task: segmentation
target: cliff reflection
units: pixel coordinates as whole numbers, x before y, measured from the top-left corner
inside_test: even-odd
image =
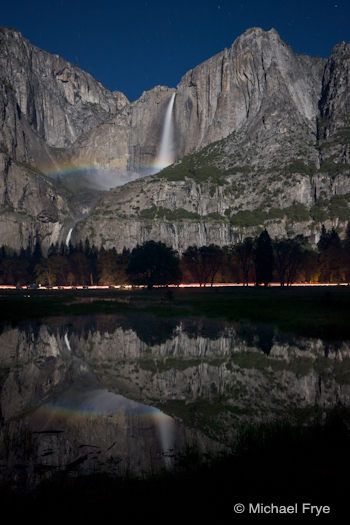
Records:
[[[297,338],[280,333],[272,327],[240,325],[215,320],[191,319],[177,320],[135,315],[131,316],[101,316],[50,319],[46,324],[26,324],[16,328],[2,327],[0,339],[1,431],[0,458],[0,477],[17,485],[32,485],[60,470],[76,473],[107,472],[113,474],[131,472],[139,474],[164,468],[170,468],[185,445],[194,443],[202,453],[222,450],[233,441],[242,425],[288,417],[292,422],[307,422],[337,405],[350,406],[350,348],[348,342],[324,343],[318,339]]]

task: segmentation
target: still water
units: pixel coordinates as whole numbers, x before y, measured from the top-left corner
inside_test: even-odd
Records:
[[[133,473],[139,475],[165,468],[171,469],[186,446],[195,446],[201,453],[217,454],[231,446],[240,429],[247,425],[285,418],[302,424],[338,405],[350,406],[350,343],[345,341],[330,344],[318,339],[308,339],[283,334],[273,327],[236,324],[209,319],[162,319],[148,315],[49,318],[44,324],[26,323],[16,327],[2,326],[0,336],[0,387],[1,391],[0,448],[0,479],[16,487],[32,487],[60,471],[78,475],[100,472],[115,474]]]

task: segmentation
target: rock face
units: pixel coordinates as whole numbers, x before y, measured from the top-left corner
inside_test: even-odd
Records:
[[[234,131],[243,129],[252,135],[264,117],[265,123],[264,135],[269,127],[276,129],[277,119],[275,115],[277,108],[279,117],[286,111],[300,124],[305,123],[312,128],[315,120],[320,92],[323,60],[295,55],[289,46],[282,41],[275,29],[266,32],[259,28],[252,28],[239,37],[231,47],[187,73],[181,81],[177,89],[178,93],[175,110],[176,134],[179,138],[179,150],[184,153],[189,153],[198,148],[225,137]],[[189,132],[185,132],[189,125]]]
[[[320,150],[321,161],[335,161],[341,164],[349,164],[350,160],[350,99],[349,95],[350,77],[350,45],[344,42],[335,46],[325,68],[323,80],[323,84],[322,97],[319,104],[320,111],[318,119],[318,135]]]
[[[253,235],[265,226],[274,237],[304,233],[313,244],[318,240],[321,224],[337,227],[341,233],[350,217],[349,117],[350,101],[350,44],[342,43],[335,46],[329,60],[297,55],[280,38],[276,31],[251,28],[239,37],[232,46],[185,74],[176,89],[158,85],[130,104],[122,93],[110,92],[88,74],[59,57],[35,48],[16,31],[7,29],[0,30],[0,149],[4,156],[3,166],[19,163],[29,179],[37,169],[43,172],[59,171],[61,164],[84,165],[111,171],[117,175],[143,176],[155,171],[154,164],[159,150],[166,112],[171,96],[175,94],[172,118],[176,163],[160,173],[106,192],[91,215],[77,223],[72,236],[73,242],[86,238],[98,245],[133,248],[136,244],[151,239],[164,241],[181,251],[191,244],[230,244],[247,235]],[[33,244],[33,233],[46,244],[62,227],[61,216],[66,215],[65,224],[76,224],[82,213],[73,212],[69,197],[57,185],[55,191],[61,199],[54,214],[59,218],[43,228],[39,218],[32,221],[23,234],[19,233],[20,216],[11,222],[6,218],[0,231],[0,242],[16,247]],[[47,206],[43,200],[35,208],[37,218]],[[8,168],[3,167],[5,196],[8,181]],[[42,192],[36,189],[39,200]],[[33,185],[40,179],[33,177]]]
[[[11,84],[6,81],[0,81],[0,128],[1,132],[0,141],[0,149],[1,153],[6,154],[11,158],[23,163],[28,163],[38,168],[43,164],[50,166],[54,166],[54,160],[46,144],[31,126],[25,116],[21,111],[18,105],[16,97]]]
[[[288,181],[279,175],[262,173],[254,171],[248,175],[244,172],[223,176],[218,179],[194,177],[186,170],[181,180],[177,180],[176,167],[154,176],[134,181],[126,185],[113,189],[103,196],[92,213],[76,225],[73,236],[75,240],[89,238],[96,246],[115,247],[121,252],[124,247],[131,248],[151,239],[168,243],[181,253],[190,245],[206,245],[211,243],[226,246],[241,241],[246,235],[254,235],[261,224],[266,224],[272,237],[290,234],[306,234],[314,244],[318,239],[318,226],[307,211],[314,203],[315,188],[326,186],[328,193],[330,189],[323,179],[313,181],[307,176],[296,174]],[[255,211],[263,208],[269,196],[274,207],[271,212]],[[340,190],[344,177],[338,177],[334,184],[339,183]],[[272,180],[274,185],[266,186],[266,181]],[[344,185],[348,189],[349,182],[345,177]],[[332,223],[328,219],[327,226]],[[295,201],[303,204],[296,205]]]
[[[0,171],[2,175],[0,179],[0,204],[1,208],[0,221],[1,244],[10,246],[18,251],[22,248],[29,246],[33,248],[37,240],[41,242],[43,250],[47,249],[51,244],[63,240],[61,234],[64,223],[72,213],[68,196],[63,192],[58,191],[53,182],[48,179],[41,174],[11,159],[5,153],[0,153]]]
[[[126,97],[120,92],[112,93],[87,73],[67,62],[57,55],[53,55],[31,45],[19,32],[2,28],[0,34],[0,68],[2,80],[11,85],[15,93],[18,105],[30,124],[49,146],[61,148],[67,146],[76,140],[83,131],[87,131],[106,119],[127,103]]]

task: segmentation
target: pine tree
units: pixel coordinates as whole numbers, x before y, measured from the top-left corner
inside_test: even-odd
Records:
[[[320,251],[324,251],[328,248],[329,244],[329,235],[324,225],[322,225],[320,238],[318,244],[317,242],[317,246]]]
[[[263,283],[266,287],[272,279],[274,260],[273,251],[272,246],[271,239],[266,229],[260,234],[256,242],[254,258],[256,275],[256,285]]]

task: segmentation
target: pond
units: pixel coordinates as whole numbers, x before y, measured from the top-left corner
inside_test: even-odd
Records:
[[[307,424],[339,405],[348,407],[350,403],[350,344],[346,341],[331,343],[282,333],[272,326],[240,324],[202,318],[170,319],[147,315],[130,314],[51,318],[39,324],[26,322],[16,326],[2,325],[0,337],[1,436],[0,445],[0,479],[14,487],[31,488],[60,471],[76,476],[100,472],[116,475],[134,474],[138,475],[173,468],[186,447],[195,447],[203,456],[231,450],[240,431],[247,426],[264,422],[288,419],[291,423]]]

